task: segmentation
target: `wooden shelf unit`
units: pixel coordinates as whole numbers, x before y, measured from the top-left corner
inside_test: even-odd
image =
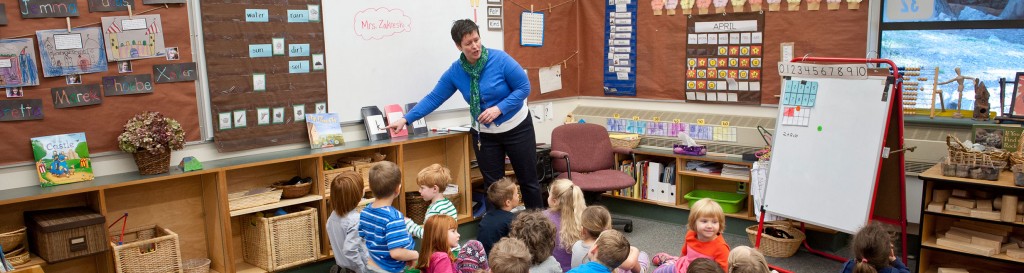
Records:
[[[420,169],[436,162],[450,168],[454,183],[459,186],[460,201],[456,205],[459,212],[459,224],[473,221],[470,213],[469,135],[465,133],[451,134],[432,134],[387,141],[352,141],[338,147],[323,149],[296,149],[204,162],[204,170],[185,173],[173,169],[165,174],[142,176],[136,172],[102,176],[90,181],[46,188],[35,186],[4,190],[0,190],[0,222],[22,224],[24,211],[83,206],[89,207],[106,217],[106,226],[128,212],[128,227],[157,224],[178,234],[183,261],[192,258],[211,258],[211,272],[267,272],[243,261],[241,243],[239,215],[296,205],[313,207],[318,210],[321,254],[316,261],[332,259],[329,240],[324,227],[331,212],[323,178],[323,162],[333,162],[341,157],[364,156],[379,153],[386,155],[385,160],[395,162],[403,172],[404,192],[418,191],[415,181],[416,175]],[[311,177],[314,183],[308,196],[294,199],[283,199],[279,202],[248,209],[229,211],[227,197],[229,193],[269,186],[275,182],[289,179],[294,176]],[[91,273],[114,273],[113,252],[107,251],[50,265],[35,255],[27,265],[17,266],[22,269],[38,264],[48,273],[78,272]],[[396,200],[395,206],[405,213],[405,195]]]
[[[674,204],[625,196],[617,196],[606,192],[603,196],[624,200],[684,210],[689,210],[689,205],[684,196],[694,190],[710,190],[724,192],[740,192],[740,184],[745,184],[742,192],[747,195],[743,209],[736,213],[727,213],[726,217],[748,220],[755,220],[753,212],[753,203],[750,199],[749,193],[750,178],[743,179],[739,177],[725,176],[685,170],[687,161],[696,160],[738,165],[751,167],[753,162],[743,160],[737,157],[719,156],[692,156],[675,154],[668,150],[645,148],[633,148],[636,160],[649,160],[669,164],[676,164],[676,199]],[[619,154],[616,159],[617,164],[623,160],[628,158]]]
[[[1019,272],[1020,268],[1024,268],[1024,259],[1018,259],[1012,258],[1003,253],[998,253],[992,256],[979,255],[966,252],[958,249],[937,244],[938,234],[942,232],[955,221],[967,220],[1013,227],[1010,236],[1019,236],[1024,233],[1024,223],[982,219],[959,213],[945,211],[937,212],[925,210],[932,201],[933,190],[937,188],[950,189],[978,190],[992,192],[996,196],[1011,194],[1024,197],[1024,187],[1013,186],[1012,173],[1004,172],[1000,174],[1000,180],[992,181],[942,176],[940,165],[936,165],[918,175],[924,183],[924,188],[921,207],[922,216],[920,228],[921,242],[921,251],[918,264],[917,272],[937,272],[938,267],[966,268],[971,272]]]

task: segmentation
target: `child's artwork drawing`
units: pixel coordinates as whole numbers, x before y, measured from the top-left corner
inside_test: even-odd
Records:
[[[108,70],[106,56],[103,46],[100,28],[76,28],[69,32],[65,29],[40,30],[36,32],[40,50],[40,61],[42,65],[44,77],[53,77],[77,74],[104,72]]]
[[[35,86],[39,85],[39,76],[36,67],[36,57],[33,48],[33,40],[30,38],[22,39],[6,39],[0,40],[0,88],[27,86]]]
[[[138,15],[131,17],[123,16],[101,17],[107,58],[108,61],[119,61],[161,57],[165,57],[164,40],[160,15]]]
[[[43,187],[58,185],[90,180],[94,178],[88,147],[84,133],[73,133],[71,134],[56,135],[32,138],[31,145],[40,182]]]

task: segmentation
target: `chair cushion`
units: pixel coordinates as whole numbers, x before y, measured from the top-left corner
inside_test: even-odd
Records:
[[[629,187],[635,184],[634,178],[627,174],[621,171],[609,169],[586,173],[582,173],[572,172],[572,180],[574,184],[580,187],[582,191],[591,192],[601,192],[620,189]],[[558,176],[559,179],[565,179],[568,177],[566,173],[563,173]]]

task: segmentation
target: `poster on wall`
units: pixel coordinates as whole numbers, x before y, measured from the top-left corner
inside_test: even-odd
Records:
[[[730,104],[760,104],[763,60],[764,22],[764,15],[757,13],[734,13],[725,15],[718,14],[710,15],[693,15],[691,19],[687,20],[688,26],[686,49],[686,64],[683,72],[685,79],[685,97],[687,101]]]
[[[605,54],[603,78],[605,95],[620,96],[636,96],[636,41],[637,5],[636,0],[615,0],[609,2],[606,9],[610,17],[605,23]]]
[[[25,38],[23,39],[6,39],[0,40],[0,88],[27,86],[35,86],[39,85],[39,77],[36,64],[37,60],[33,48],[34,44],[32,38]]]
[[[22,18],[54,18],[75,17],[79,17],[79,10],[77,0],[20,0],[19,2],[20,13]]]
[[[117,16],[101,18],[106,51],[107,61],[119,61],[162,57],[166,55],[164,48],[164,40],[160,15],[155,15]]]
[[[103,47],[101,32],[100,28],[75,28],[70,32],[66,29],[40,30],[36,32],[39,43],[40,56],[44,77],[52,77],[79,74],[102,72],[107,71],[107,61]]]
[[[123,11],[127,11],[129,6],[135,6],[135,0],[88,0],[89,12],[100,12]]]

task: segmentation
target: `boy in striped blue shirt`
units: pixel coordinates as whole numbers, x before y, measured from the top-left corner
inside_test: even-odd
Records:
[[[419,186],[419,192],[422,198],[426,201],[432,202],[428,207],[423,220],[424,224],[430,217],[440,214],[447,215],[454,219],[458,219],[456,209],[452,202],[443,196],[443,192],[451,180],[450,170],[447,168],[435,163],[421,170],[417,176],[417,183]],[[406,225],[409,231],[415,238],[423,238],[423,226],[415,223],[411,219],[405,218]]]
[[[367,266],[372,272],[401,272],[407,262],[415,261],[420,254],[414,250],[415,246],[414,241],[406,229],[404,217],[400,211],[392,206],[393,202],[401,192],[401,172],[395,163],[388,161],[382,161],[377,163],[370,169],[369,178],[370,187],[376,199],[362,211],[360,216],[359,235],[365,239],[367,249],[371,258]]]

